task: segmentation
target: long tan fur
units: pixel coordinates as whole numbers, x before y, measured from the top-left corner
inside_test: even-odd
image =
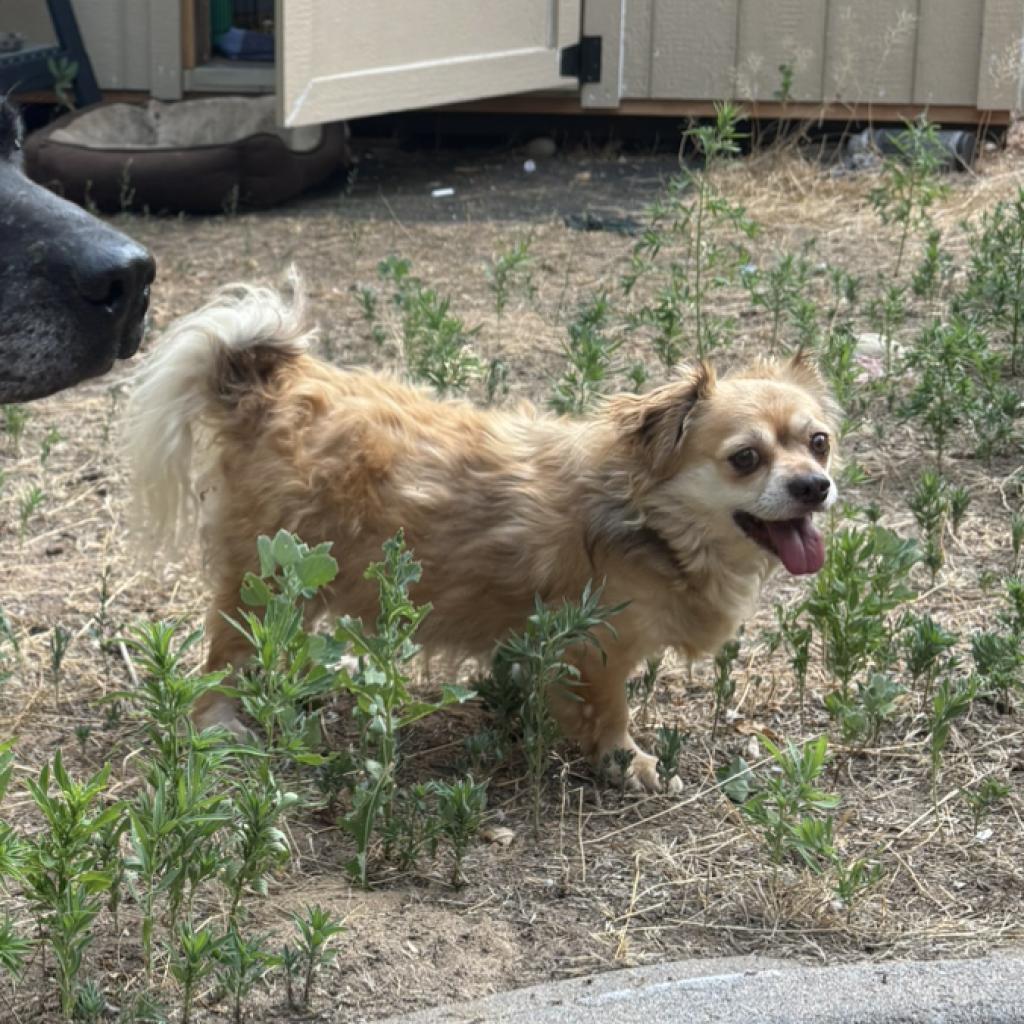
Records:
[[[692,657],[716,650],[751,611],[775,558],[741,531],[731,517],[733,508],[759,509],[783,475],[821,467],[798,437],[805,421],[829,429],[832,405],[815,371],[801,360],[782,367],[765,365],[719,382],[707,366],[690,368],[678,380],[643,396],[615,395],[591,419],[573,420],[525,411],[483,410],[461,401],[439,401],[420,389],[369,372],[336,370],[307,354],[301,294],[286,298],[269,289],[234,287],[172,326],[142,371],[130,409],[129,443],[145,524],[164,539],[174,535],[196,504],[196,454],[204,460],[202,530],[214,597],[208,620],[211,668],[241,663],[247,654],[243,640],[222,618],[236,610],[242,575],[255,567],[255,537],[287,528],[311,544],[330,540],[341,570],[327,597],[328,609],[373,619],[377,594],[362,576],[384,541],[401,527],[424,571],[414,599],[434,605],[420,633],[425,646],[465,655],[486,655],[505,634],[522,626],[538,594],[546,601],[577,598],[588,581],[604,582],[607,603],[630,602],[614,622],[618,636],[604,641],[605,657],[579,652],[585,701],[554,703],[561,725],[596,760],[617,748],[634,749],[633,775],[646,788],[658,787],[653,758],[637,750],[629,734],[624,682],[638,662],[672,645]],[[763,480],[738,479],[724,463],[722,445],[747,428],[773,440],[771,468]],[[196,716],[200,724],[237,724],[230,700],[217,696]]]

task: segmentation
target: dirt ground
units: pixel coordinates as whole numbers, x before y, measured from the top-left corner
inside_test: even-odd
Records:
[[[636,730],[649,741],[658,724],[677,724],[689,735],[681,758],[682,796],[627,796],[599,784],[567,745],[553,757],[541,840],[531,839],[522,762],[514,752],[490,783],[490,820],[513,830],[511,845],[477,842],[467,859],[465,888],[450,889],[443,859],[412,876],[383,869],[369,893],[349,886],[341,866],[350,851],[329,820],[306,816],[293,828],[294,860],[257,909],[257,930],[283,935],[286,911],[317,901],[347,920],[340,956],[320,977],[314,1012],[294,1020],[361,1021],[544,980],[670,959],[754,952],[812,961],[975,955],[1024,941],[1024,733],[1019,716],[980,704],[955,727],[935,811],[927,779],[926,729],[919,715],[903,714],[874,750],[837,753],[827,784],[843,798],[836,838],[845,855],[878,856],[885,877],[846,914],[821,880],[794,868],[773,871],[759,840],[715,786],[715,768],[736,754],[763,765],[759,733],[800,741],[827,730],[825,675],[817,657],[811,666],[808,714],[801,725],[790,668],[781,654],[769,655],[762,631],[773,624],[772,602],[796,600],[804,584],[780,575],[770,582],[757,618],[747,625],[730,721],[712,740],[711,667],[670,664]],[[158,262],[150,337],[233,279],[277,279],[293,262],[306,278],[326,357],[338,362],[398,367],[397,335],[379,348],[360,312],[355,285],[379,285],[375,264],[392,253],[411,259],[415,273],[451,298],[454,311],[481,329],[475,346],[484,358],[502,356],[511,365],[511,396],[545,400],[561,367],[566,326],[581,296],[617,285],[633,241],[629,233],[677,166],[674,157],[579,152],[544,159],[528,174],[523,152],[408,154],[382,145],[347,179],[277,211],[206,218],[116,217],[116,224],[151,248]],[[98,617],[119,628],[145,617],[201,622],[205,596],[196,550],[182,551],[180,562],[147,564],[129,534],[128,482],[117,439],[127,368],[109,377],[33,405],[17,452],[0,437],[0,605],[21,643],[12,678],[0,687],[0,737],[16,737],[18,776],[33,774],[59,745],[78,773],[111,762],[119,790],[132,791],[140,739],[130,722],[106,720],[102,698],[129,683],[124,664],[95,640]],[[763,227],[758,257],[816,239],[815,258],[870,276],[892,242],[865,204],[871,175],[840,175],[791,155],[747,160],[728,171],[726,188]],[[971,509],[934,587],[922,572],[918,607],[966,636],[990,620],[1012,560],[1008,542],[1012,479],[1021,455],[1010,451],[989,470],[964,451],[953,451],[950,475],[971,488]],[[850,438],[847,451],[868,477],[845,498],[880,507],[883,523],[905,534],[916,533],[905,495],[926,457],[908,426],[880,415]],[[407,754],[408,777],[450,777],[462,769],[462,741],[486,722],[484,710],[472,703],[413,730]],[[974,173],[956,175],[936,217],[954,235],[958,221],[1017,191],[1024,175],[1011,155],[998,155]],[[529,235],[536,296],[516,295],[499,321],[483,269],[491,255]],[[130,907],[118,935],[108,926],[98,940],[100,980],[113,1004],[138,984],[139,947]],[[0,1020],[43,1021],[53,1004],[35,965],[18,991],[0,988]],[[1013,792],[977,836],[958,790],[994,772]],[[736,298],[743,340],[717,360],[727,368],[763,347],[769,323]],[[72,635],[59,694],[49,680],[50,634],[58,623]],[[19,789],[4,807],[4,817],[31,831],[42,827]],[[287,1018],[280,985],[258,996],[256,1020]],[[19,501],[32,485],[45,493],[40,508],[20,525]],[[199,1019],[229,1019],[205,993]],[[61,437],[43,465],[40,446],[54,427]],[[616,231],[575,229],[587,216]],[[451,198],[432,198],[436,187],[454,187]]]

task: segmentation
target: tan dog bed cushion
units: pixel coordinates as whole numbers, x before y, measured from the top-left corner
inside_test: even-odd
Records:
[[[342,124],[283,130],[276,125],[274,96],[258,97],[222,97],[166,103],[153,100],[144,106],[120,103],[104,104],[69,113],[26,140],[25,167],[31,177],[77,202],[109,211],[147,208],[152,212],[225,212],[240,206],[268,207],[284,201],[325,180],[335,169],[350,162],[347,127]]]

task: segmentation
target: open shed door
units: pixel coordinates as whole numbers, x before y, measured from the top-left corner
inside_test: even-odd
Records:
[[[277,90],[282,124],[298,126],[573,84],[573,78],[562,73],[562,50],[580,42],[582,0],[276,0]]]

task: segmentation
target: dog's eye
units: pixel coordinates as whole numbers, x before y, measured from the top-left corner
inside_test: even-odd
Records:
[[[741,473],[749,473],[756,469],[760,462],[760,455],[756,449],[749,447],[740,450],[734,453],[729,457],[729,461],[736,470]]]
[[[827,455],[829,451],[829,438],[827,434],[823,433],[815,433],[810,440],[810,446],[811,450],[815,455],[822,456]]]

